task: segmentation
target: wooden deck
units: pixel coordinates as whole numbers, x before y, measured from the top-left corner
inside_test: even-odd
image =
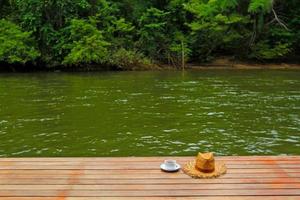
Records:
[[[223,160],[227,164],[228,170],[227,174],[217,179],[193,179],[180,172],[174,174],[161,172],[158,165],[166,158],[160,157],[120,158],[0,158],[0,199],[7,200],[17,199],[22,200],[35,200],[39,199],[48,200],[85,200],[108,199],[131,199],[135,200],[148,198],[155,199],[209,199],[207,200],[239,199],[256,200],[260,198],[265,200],[282,199],[300,199],[300,156],[277,156],[279,157],[265,156],[255,157],[218,157],[217,160]],[[182,165],[193,158],[189,157],[173,157]]]

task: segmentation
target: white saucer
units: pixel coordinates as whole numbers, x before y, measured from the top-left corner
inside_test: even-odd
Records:
[[[175,172],[177,171],[182,167],[178,164],[176,164],[174,168],[170,168],[166,167],[165,163],[162,163],[160,166],[161,170],[168,172]]]

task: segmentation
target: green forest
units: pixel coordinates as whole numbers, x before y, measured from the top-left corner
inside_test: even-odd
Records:
[[[141,0],[0,0],[0,68],[9,68],[13,66],[50,69],[60,67],[84,68],[95,67],[102,69],[112,69],[129,70],[150,69],[157,65],[166,65],[177,68],[187,63],[204,63],[209,62],[220,56],[227,56],[233,59],[266,62],[288,60],[296,60],[300,49],[300,0]]]

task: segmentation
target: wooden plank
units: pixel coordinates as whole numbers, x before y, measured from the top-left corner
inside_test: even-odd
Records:
[[[281,156],[277,157],[271,156],[237,157],[217,157],[216,160],[223,160],[226,164],[228,168],[227,174],[217,179],[193,179],[181,172],[173,174],[159,171],[159,164],[167,157],[114,158],[0,158],[0,199],[12,197],[14,199],[26,197],[34,200],[41,199],[61,200],[71,199],[78,200],[106,198],[118,199],[127,197],[139,199],[146,197],[160,199],[166,199],[170,197],[187,199],[189,197],[198,198],[225,199],[228,197],[234,197],[237,199],[250,198],[255,199],[264,197],[271,198],[285,199],[290,198],[300,199],[300,156]],[[173,159],[177,159],[180,164],[184,164],[194,157],[170,157]]]
[[[56,174],[54,172],[50,173],[44,172],[27,174],[25,173],[17,173],[15,172],[7,174],[0,174],[0,179],[7,178],[48,178],[48,179],[55,178],[67,178],[73,175],[80,174],[80,179],[103,179],[112,178],[115,176],[120,179],[129,178],[184,178],[188,176],[180,172],[175,175],[170,173],[171,174],[164,174],[163,172],[159,173],[155,172],[151,173],[152,172],[146,173],[147,172],[141,173],[139,171],[129,172],[127,173],[121,172],[121,174],[110,172],[106,173],[92,174],[86,174],[78,172],[61,173],[59,169]],[[238,174],[228,173],[218,178],[222,179],[235,178],[235,179],[240,178],[289,178],[291,177],[296,178],[300,178],[300,173],[288,173],[283,173],[244,173]]]
[[[141,161],[139,162],[148,161],[146,162],[155,161],[161,161],[167,159],[173,159],[187,161],[195,158],[193,157],[173,157],[169,156],[171,157],[59,157],[47,158],[43,157],[23,158],[0,158],[0,162],[8,161],[21,162],[25,161],[36,162],[45,162],[60,161],[65,162],[66,160],[77,161],[85,161],[83,162],[92,161],[90,162],[100,161],[113,162],[111,161],[120,162],[130,161],[134,162]],[[223,160],[240,160],[238,161],[245,160],[255,160],[253,161],[262,160],[280,160],[284,161],[287,160],[295,160],[299,161],[300,160],[300,156],[220,156],[216,159]]]
[[[128,165],[135,164],[143,164],[156,165],[161,163],[165,160],[164,159],[149,161],[145,161],[137,159],[135,160],[126,160],[122,161],[110,160],[97,160],[93,161],[77,160],[53,161],[55,160],[45,161],[32,161],[28,160],[20,161],[5,161],[0,159],[0,164],[3,165],[12,165],[10,164],[19,165],[25,165],[29,164],[42,165],[76,165],[84,163],[84,164],[89,165],[96,165],[109,163],[110,164],[114,163],[119,165],[120,164],[124,164]],[[269,165],[277,164],[298,165],[300,164],[300,160],[271,160],[273,159],[267,160],[225,160],[218,158],[215,160],[225,162],[231,165],[239,165],[241,162],[246,164],[253,165],[261,164],[262,165],[266,165],[271,164]],[[178,163],[183,164],[193,160],[195,159],[176,159]]]
[[[173,185],[180,184],[213,184],[211,183],[220,184],[234,184],[232,183],[241,184],[247,184],[245,183],[254,184],[271,183],[271,184],[300,183],[300,179],[298,178],[251,178],[229,179],[220,179],[222,178],[214,179],[203,179],[199,180],[186,177],[188,178],[170,179],[163,178],[143,179],[91,179],[69,178],[61,179],[57,178],[45,179],[20,179],[4,178],[0,179],[0,185],[24,185],[29,184],[27,185],[52,184],[60,184],[58,185],[66,184],[70,184],[95,185],[99,185],[99,184],[103,185],[108,184],[108,185],[117,184],[124,184],[128,185],[133,184],[156,184],[160,185],[165,184],[175,184]]]
[[[31,197],[38,196],[53,197],[57,196],[82,197],[100,197],[98,196],[107,197],[118,197],[122,196],[126,197],[150,197],[154,196],[161,197],[166,196],[170,197],[201,196],[259,196],[265,195],[282,196],[291,196],[300,195],[300,189],[264,189],[242,190],[181,190],[132,190],[128,191],[120,190],[116,191],[108,190],[50,190],[41,190],[37,191],[33,190],[24,190],[20,189],[18,190],[0,190],[0,197],[11,197],[18,196],[22,197],[31,196]]]
[[[64,190],[68,189],[75,190],[142,190],[174,190],[174,184],[166,184],[162,185],[150,184],[151,185],[143,184],[123,185],[119,184],[113,185],[78,185],[73,185],[0,185],[0,191],[9,190],[19,190],[17,189],[26,190]],[[220,190],[225,189],[238,190],[245,189],[249,190],[254,189],[300,189],[300,184],[295,184],[290,184],[207,184],[204,188],[202,184],[176,184],[176,190]]]
[[[267,200],[299,200],[299,197],[294,196],[220,196],[214,197],[210,196],[207,196],[203,197],[186,197],[182,198],[178,197],[149,197],[147,198],[143,197],[142,199],[145,200],[176,200],[180,199],[189,200],[241,200],[256,200],[260,199]],[[65,197],[61,198],[55,197],[0,197],[1,200],[116,200],[116,199],[115,197]],[[141,200],[141,198],[142,197],[118,197],[117,200]]]
[[[113,174],[111,175],[106,175],[102,176],[96,175],[80,175],[80,180],[86,179],[90,179],[88,180],[95,179],[149,179],[187,179],[186,175],[170,176],[163,176],[158,174],[154,175],[150,174],[142,174],[134,175],[136,174],[131,175],[129,174],[121,175],[117,175]],[[296,175],[292,173],[288,174],[266,174],[262,175],[258,174],[228,174],[218,178],[221,179],[241,179],[250,178],[254,179],[279,178],[289,178],[298,179],[300,178],[300,174],[298,172],[297,175]],[[17,174],[19,175],[12,175],[0,176],[0,179],[63,179],[72,178],[72,175],[57,175],[59,176],[51,175],[21,175]]]
[[[17,170],[22,169],[33,169],[40,170],[49,169],[58,170],[62,169],[63,170],[81,169],[85,169],[112,170],[126,170],[133,169],[137,170],[142,169],[150,169],[154,170],[159,168],[159,165],[153,165],[139,164],[133,163],[135,164],[124,164],[118,165],[114,164],[110,165],[108,164],[94,165],[87,165],[83,164],[79,165],[39,165],[35,164],[21,165],[6,165],[0,164],[0,170],[3,169],[13,169]],[[299,165],[286,165],[282,164],[264,165],[242,165],[244,164],[237,165],[233,165],[227,164],[228,169],[276,169],[279,167],[283,169],[299,169]]]
[[[149,162],[151,161],[138,161],[134,162],[130,161],[119,162],[111,161],[113,162],[97,161],[64,161],[46,161],[42,162],[20,161],[1,161],[1,158],[0,160],[0,167],[3,166],[8,166],[31,165],[33,164],[39,166],[52,166],[69,165],[67,166],[74,165],[80,165],[84,164],[86,166],[96,166],[101,165],[105,166],[114,164],[119,165],[143,165],[158,166],[164,161],[162,160]],[[232,166],[237,167],[243,165],[251,166],[262,165],[270,166],[275,165],[279,165],[295,167],[299,167],[300,163],[300,159],[299,161],[289,160],[284,161],[270,160],[266,161],[262,160],[258,161],[249,161],[247,160],[243,161],[233,160],[230,160],[221,162],[225,162],[228,166]],[[183,165],[192,160],[183,161],[185,160],[177,160],[178,163]],[[217,161],[221,161],[222,160],[216,159]]]
[[[110,173],[104,174],[92,174],[88,175],[80,173],[79,171],[80,177],[80,179],[135,179],[158,178],[173,179],[177,179],[181,178],[186,179],[187,175],[181,172],[182,173],[175,173],[177,174],[169,173],[166,174],[162,172],[160,173],[132,173],[130,172],[125,174],[121,173],[113,173],[113,171],[110,171]],[[219,179],[227,179],[254,178],[288,178],[292,177],[295,178],[300,178],[300,173],[292,173],[280,172],[282,173],[254,174],[232,174],[228,173],[223,176],[219,177]],[[0,174],[0,179],[8,178],[27,179],[31,179],[29,178],[36,179],[42,179],[61,178],[59,179],[69,178],[73,176],[74,175],[78,175],[77,173],[71,174],[22,174],[19,173],[15,174]]]
[[[111,169],[105,170],[101,170],[93,169],[95,170],[77,169],[65,170],[45,169],[41,170],[29,169],[22,169],[16,170],[6,169],[4,170],[0,170],[0,175],[15,174],[27,174],[46,175],[51,174],[55,175],[66,174],[78,174],[78,173],[87,175],[100,174],[129,174],[127,173],[134,174],[141,174],[146,173],[157,174],[161,174],[164,173],[157,169],[151,169],[147,170],[143,169],[134,170],[130,169],[122,170],[109,170]],[[284,169],[279,168],[275,169],[230,169],[230,173],[227,174],[271,174],[284,173],[282,172],[289,173],[293,173],[297,174],[300,173],[300,168],[298,169]]]

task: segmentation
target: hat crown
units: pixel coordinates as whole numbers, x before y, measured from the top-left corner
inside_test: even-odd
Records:
[[[198,153],[198,155],[196,159],[196,168],[201,171],[204,172],[213,172],[215,169],[215,162],[213,153]]]

